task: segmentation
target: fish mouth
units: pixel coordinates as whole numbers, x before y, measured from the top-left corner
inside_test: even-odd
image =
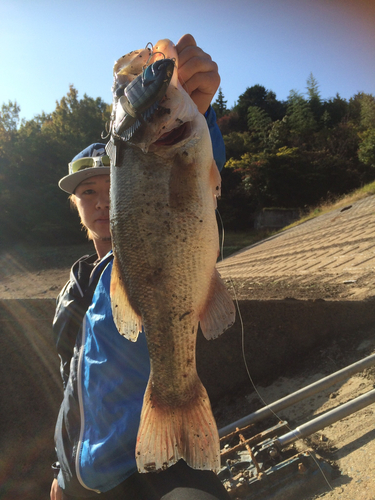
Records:
[[[189,127],[189,123],[185,122],[180,126],[164,134],[160,137],[153,144],[153,146],[172,146],[177,144],[185,139],[187,135]]]

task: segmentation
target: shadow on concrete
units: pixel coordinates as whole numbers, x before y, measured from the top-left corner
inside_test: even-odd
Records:
[[[50,466],[55,460],[53,435],[54,431],[54,424],[62,397],[58,358],[53,345],[51,335],[51,323],[54,311],[54,301],[42,300],[2,300],[0,304],[0,379],[1,383],[0,436],[0,498],[6,500],[35,500],[48,497],[53,475]]]
[[[337,301],[284,299],[263,301],[251,300],[238,301],[244,327],[244,341],[242,342],[241,322],[238,316],[234,325],[218,339],[208,341],[199,333],[197,344],[197,358],[198,372],[209,393],[210,399],[214,402],[231,392],[239,393],[245,386],[251,392],[248,376],[243,358],[243,346],[248,367],[255,385],[267,386],[280,376],[290,376],[301,370],[308,361],[311,367],[317,350],[324,348],[334,341],[345,342],[346,348],[353,351],[353,362],[360,358],[356,348],[360,341],[369,335],[369,331],[375,327],[375,299],[361,301]],[[332,372],[342,368],[338,359]]]

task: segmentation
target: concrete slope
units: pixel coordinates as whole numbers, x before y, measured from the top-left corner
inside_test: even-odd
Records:
[[[245,249],[219,263],[218,268],[223,278],[233,280],[238,286],[238,292],[241,297],[266,299],[291,297],[296,298],[347,299],[356,300],[374,296],[375,244],[375,195],[348,206],[320,216]]]

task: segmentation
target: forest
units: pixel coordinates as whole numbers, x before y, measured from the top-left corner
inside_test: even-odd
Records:
[[[285,101],[278,100],[275,93],[259,84],[247,88],[231,109],[227,108],[224,91],[220,88],[213,104],[226,147],[227,161],[222,173],[223,183],[219,209],[226,230],[239,231],[253,229],[255,213],[269,208],[292,209],[302,212],[324,201],[337,198],[375,179],[375,98],[372,94],[358,93],[346,101],[338,93],[334,98],[322,99],[318,83],[311,73],[307,80],[305,94],[292,89]],[[26,243],[34,245],[80,243],[85,240],[85,233],[80,229],[77,215],[71,211],[66,194],[57,187],[57,181],[67,173],[67,164],[81,149],[94,142],[102,142],[101,135],[110,117],[111,107],[100,98],[92,98],[86,95],[80,98],[74,86],[70,86],[68,93],[56,105],[56,109],[50,114],[42,113],[29,120],[20,120],[20,108],[16,102],[3,103],[0,112],[0,244],[8,246],[19,243]]]

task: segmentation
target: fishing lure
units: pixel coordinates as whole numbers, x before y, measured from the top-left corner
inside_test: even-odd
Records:
[[[160,102],[165,95],[173,74],[174,64],[174,60],[164,58],[153,63],[145,68],[142,73],[126,86],[119,86],[116,90],[116,95],[118,99],[115,117],[112,129],[112,134],[125,141],[129,140],[140,126],[151,117],[159,105]]]

